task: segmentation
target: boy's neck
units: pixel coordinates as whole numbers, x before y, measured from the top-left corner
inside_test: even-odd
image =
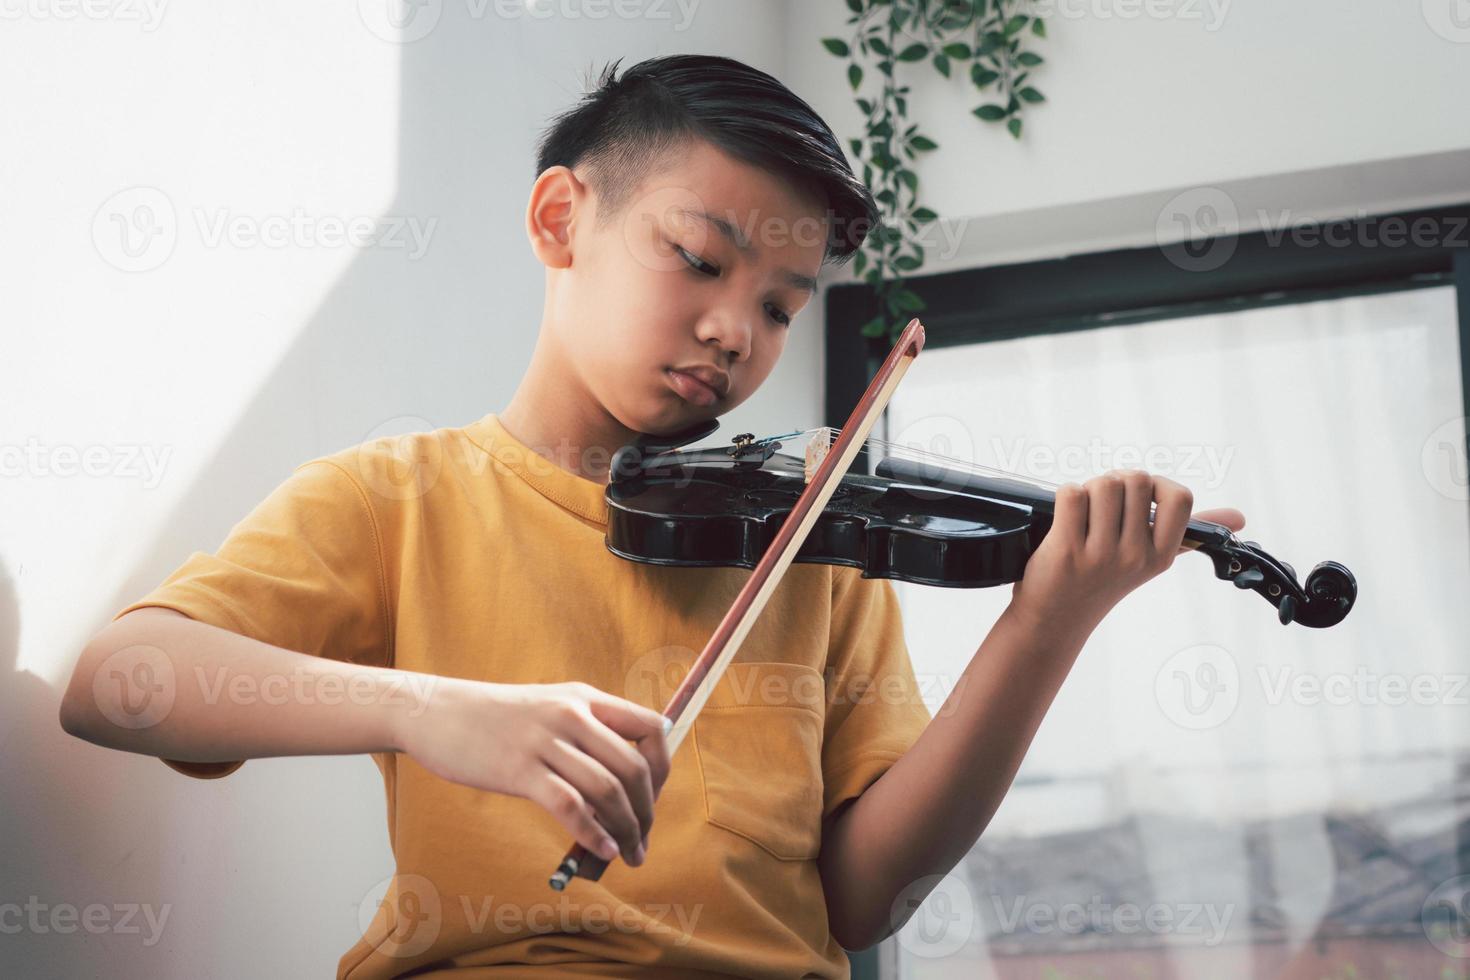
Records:
[[[564,392],[557,396],[542,392],[536,380],[528,373],[509,402],[496,416],[510,436],[572,474],[600,484],[607,484],[611,455],[638,435],[598,406],[590,407]]]

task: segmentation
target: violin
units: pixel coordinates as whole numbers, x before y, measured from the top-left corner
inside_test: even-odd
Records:
[[[1053,521],[1056,485],[871,439],[863,447],[885,451],[872,474],[846,473],[793,560],[862,568],[863,575],[943,587],[980,588],[1016,582]],[[734,436],[729,447],[683,449],[713,432],[719,423],[711,420],[669,437],[641,436],[613,456],[605,497],[609,507],[606,547],[623,558],[656,565],[753,567],[769,546],[837,430],[821,428],[756,439],[750,432]],[[1342,621],[1356,600],[1357,586],[1352,572],[1336,561],[1320,561],[1300,584],[1292,566],[1270,555],[1254,541],[1241,541],[1224,525],[1191,519],[1186,526],[1183,546],[1210,556],[1217,577],[1258,594],[1276,607],[1280,622],[1325,629]],[[790,441],[803,444],[802,456],[780,451]]]

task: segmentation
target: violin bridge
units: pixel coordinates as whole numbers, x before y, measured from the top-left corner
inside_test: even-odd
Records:
[[[827,455],[831,447],[831,428],[821,428],[816,430],[807,443],[805,449],[804,478],[806,483],[811,483],[817,470]]]

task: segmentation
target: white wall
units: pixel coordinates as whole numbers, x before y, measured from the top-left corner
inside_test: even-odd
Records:
[[[1470,25],[1454,21],[1456,0],[1345,4],[1322,0],[1046,0],[1048,37],[1032,45],[1047,61],[1032,76],[1049,101],[1026,109],[1023,141],[969,113],[995,95],[980,95],[962,70],[947,82],[928,64],[899,66],[900,84],[911,84],[910,114],[941,146],[917,162],[922,201],[948,220],[929,238],[927,272],[1154,243],[1160,218],[1192,217],[1193,199],[1174,200],[1181,191],[1209,186],[1226,190],[1246,228],[1259,227],[1259,211],[1292,210],[1289,221],[1470,200],[1470,115],[1463,97],[1470,88]],[[844,3],[795,1],[789,6],[789,83],[811,101],[844,141],[861,134],[862,117],[843,74],[844,62],[826,53],[817,40],[825,36],[850,37]],[[869,70],[864,94],[876,93],[877,72]]]
[[[501,406],[525,366],[539,319],[542,277],[520,231],[536,133],[602,61],[684,51],[728,54],[780,75],[824,113],[845,142],[858,125],[840,65],[815,39],[843,32],[841,0],[708,0],[658,4],[659,17],[593,19],[594,2],[533,7],[582,15],[498,17],[496,3],[430,3],[434,29],[408,45],[386,42],[377,5],[101,5],[81,9],[55,0],[0,5],[0,79],[12,95],[0,107],[0,316],[0,448],[7,454],[0,519],[0,883],[0,902],[36,903],[42,917],[95,904],[168,913],[161,935],[48,927],[0,937],[6,967],[32,975],[213,976],[325,973],[357,936],[359,903],[390,870],[378,773],[367,758],[254,760],[222,782],[191,782],[153,760],[105,751],[65,737],[56,724],[57,701],[82,642],[195,549],[213,549],[234,522],[302,460],[389,431],[464,423]],[[922,164],[926,200],[964,232],[950,266],[1150,240],[1160,211],[1181,188],[1223,185],[1241,205],[1331,209],[1468,197],[1470,46],[1436,34],[1415,4],[1234,3],[1217,31],[1187,19],[1053,18],[1040,84],[1051,102],[1030,114],[1022,144],[968,116],[975,97],[914,70],[915,102],[943,150]],[[786,356],[764,392],[726,421],[725,431],[779,431],[820,421],[821,302],[800,317]],[[316,232],[287,247],[210,237],[221,217],[251,229],[298,209]],[[387,224],[380,245],[356,249],[334,244],[322,222],[398,217],[428,245]],[[134,256],[123,251],[117,221],[134,221]],[[65,454],[92,448],[88,476]]]
[[[0,442],[8,468],[0,489],[0,903],[35,904],[43,926],[0,936],[0,973],[19,976],[328,976],[360,932],[359,904],[391,870],[379,773],[367,757],[253,760],[222,782],[190,781],[148,757],[119,754],[66,737],[56,722],[59,697],[85,639],[197,549],[213,550],[234,522],[303,460],[386,432],[466,423],[502,406],[527,363],[541,315],[542,270],[526,244],[522,222],[538,131],[606,60],[690,51],[726,54],[779,73],[785,10],[777,2],[542,4],[553,16],[496,17],[508,3],[431,2],[418,17],[439,16],[429,34],[406,45],[382,39],[377,4],[105,7],[98,18],[47,0],[0,6],[0,77],[8,94],[0,108],[0,343],[7,372],[0,390]],[[785,391],[815,420],[818,343],[794,346],[765,394],[726,424],[762,431],[785,422]],[[49,916],[100,903],[110,910],[138,905],[168,919],[135,935],[117,927],[96,936]],[[210,237],[220,218],[256,229],[297,209],[315,228],[300,245]],[[344,248],[323,222],[399,216],[427,245],[387,225],[377,247]],[[65,452],[96,446],[87,477]],[[114,221],[137,220],[130,257]],[[646,18],[597,17],[611,10],[647,10]],[[135,447],[153,454],[149,469],[130,460]]]

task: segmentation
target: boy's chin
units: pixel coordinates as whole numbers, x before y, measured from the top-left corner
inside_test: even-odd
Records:
[[[651,412],[633,412],[626,415],[614,413],[622,424],[633,431],[653,436],[669,436],[705,424],[711,419],[716,417],[723,412],[714,408],[702,408],[692,405],[676,396],[674,400]]]

